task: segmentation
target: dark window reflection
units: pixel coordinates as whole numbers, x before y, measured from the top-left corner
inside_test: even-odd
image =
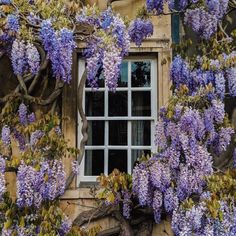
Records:
[[[131,67],[131,71],[132,87],[150,87],[151,79],[151,62],[149,61],[145,62],[132,62]]]
[[[104,130],[105,122],[103,121],[88,121],[88,138],[87,145],[104,145]]]
[[[85,176],[97,176],[104,172],[104,150],[86,150],[85,153]]]
[[[85,108],[86,116],[104,116],[104,92],[100,92],[96,91],[97,92],[86,92],[85,97]]]
[[[122,91],[118,91],[116,92],[109,92],[108,104],[109,104],[108,112],[109,116],[127,116],[128,114],[127,99],[127,92]]]
[[[151,153],[151,150],[132,150],[132,154],[131,159],[132,163],[131,164],[132,168],[134,168],[139,158],[141,158],[143,156],[147,157],[145,156],[149,155],[150,157]]]
[[[108,168],[108,172],[111,173],[115,168],[120,170],[122,172],[127,172],[127,150],[109,150]]]
[[[132,92],[132,116],[151,116],[151,95],[150,91],[134,91],[136,92]]]
[[[127,145],[127,121],[109,121],[109,145]]]
[[[128,62],[122,62],[120,73],[120,75],[118,79],[118,87],[127,87],[128,85]]]
[[[151,144],[151,121],[133,121],[132,124],[132,145],[137,146],[150,146]]]

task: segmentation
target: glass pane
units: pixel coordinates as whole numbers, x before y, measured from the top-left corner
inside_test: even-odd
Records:
[[[144,61],[142,62],[132,62],[131,67],[131,75],[132,87],[150,87],[151,81],[151,62],[149,61]]]
[[[88,121],[88,138],[87,145],[104,145],[104,132],[105,122],[103,121]]]
[[[109,145],[127,145],[127,121],[109,121]]]
[[[132,92],[132,116],[151,116],[151,92],[149,91],[134,91],[136,92]]]
[[[137,146],[150,146],[151,144],[151,121],[133,121],[132,124],[132,145]]]
[[[132,169],[134,168],[137,163],[138,158],[142,157],[144,154],[145,158],[148,154],[150,157],[151,153],[151,150],[132,150],[132,154],[131,161],[132,161],[131,165]]]
[[[97,83],[98,87],[104,87],[104,86],[105,82],[104,84],[105,79],[104,81],[104,76],[102,72],[102,66],[100,66],[98,70],[96,75]],[[86,87],[90,87],[89,88],[91,87],[88,82],[88,80],[86,80]]]
[[[128,85],[128,62],[122,62],[121,68],[120,75],[118,79],[118,87],[127,87]]]
[[[115,168],[120,170],[122,172],[127,172],[127,150],[109,150],[108,168],[108,172],[111,173]]]
[[[85,97],[85,108],[86,116],[104,116],[104,92],[100,92],[96,91],[97,92],[86,92]]]
[[[97,176],[104,172],[104,150],[86,150],[85,153],[85,176]]]
[[[109,112],[108,110],[109,116],[127,116],[128,114],[128,107],[127,100],[128,102],[127,92],[122,91],[121,91],[114,92],[109,92]]]

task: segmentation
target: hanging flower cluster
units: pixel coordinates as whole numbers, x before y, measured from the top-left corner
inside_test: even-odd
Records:
[[[93,26],[97,28],[96,32],[91,39],[87,42],[87,47],[83,54],[86,58],[87,66],[87,74],[89,85],[93,88],[97,87],[98,74],[97,73],[100,68],[102,68],[103,73],[107,87],[111,90],[115,90],[117,86],[120,68],[122,62],[122,58],[127,55],[129,50],[130,40],[126,25],[122,19],[119,15],[114,16],[112,11],[110,8],[99,14],[95,11],[88,8],[82,10],[82,14],[76,17],[79,23],[95,24]]]
[[[137,46],[141,46],[142,43],[145,38],[150,37],[153,33],[153,26],[152,22],[148,19],[144,19],[138,18],[134,20],[133,20],[130,25],[129,28],[129,35],[133,43],[134,41]]]
[[[224,55],[224,60],[209,60],[209,70],[202,69],[202,64],[201,59],[199,59],[200,63],[197,68],[191,69],[189,64],[179,55],[175,56],[171,65],[170,73],[170,77],[172,81],[175,88],[178,89],[183,85],[186,85],[189,91],[189,95],[195,95],[199,88],[203,88],[210,85],[214,87],[214,92],[220,99],[224,99],[226,91],[226,84],[228,87],[228,91],[231,96],[235,96],[236,92],[236,68],[235,66],[236,56],[234,51],[228,55]],[[226,68],[224,64],[228,65]]]
[[[6,165],[5,160],[1,155],[0,158],[0,202],[2,199],[3,195],[6,191],[6,183],[5,176],[4,176]]]
[[[62,162],[58,160],[53,160],[52,162],[48,161],[41,162],[41,166],[38,172],[34,167],[25,165],[23,162],[19,167],[17,175],[17,205],[20,207],[29,207],[34,206],[37,208],[41,207],[42,201],[51,200],[51,201],[60,196],[64,193],[65,189],[65,185],[66,179],[64,168]]]
[[[217,30],[217,26],[218,20],[215,14],[212,14],[208,12],[202,8],[197,8],[195,9],[189,9],[186,11],[184,21],[186,25],[190,26],[193,30],[195,32],[205,39],[209,39]]]
[[[67,83],[71,82],[72,76],[71,78],[72,62],[72,54],[75,47],[75,44],[73,36],[73,32],[65,28],[61,29],[60,32],[56,32],[54,29],[50,20],[46,20],[42,22],[41,27],[40,36],[43,43],[43,45],[48,55],[48,57],[52,63],[52,69],[55,77],[62,80]]]
[[[162,212],[171,213],[178,208],[179,204],[193,194],[201,194],[206,183],[204,177],[213,174],[212,161],[212,156],[209,150],[218,156],[230,144],[231,136],[234,132],[233,129],[228,126],[226,121],[223,103],[219,100],[209,100],[207,94],[201,94],[201,98],[199,101],[197,95],[181,102],[181,98],[177,96],[172,100],[176,102],[170,104],[161,110],[160,119],[157,124],[156,129],[156,144],[159,152],[149,159],[149,160],[138,165],[134,168],[133,177],[133,192],[137,195],[140,205],[152,207],[154,212],[154,217],[156,222],[160,222]],[[205,105],[201,104],[205,99]]]
[[[54,233],[54,235],[67,235],[72,227],[72,223],[59,207],[58,202],[58,198],[64,194],[66,185],[66,175],[61,158],[65,156],[68,151],[68,147],[61,134],[58,124],[58,119],[47,116],[36,120],[35,113],[30,113],[26,105],[22,102],[15,111],[18,116],[11,119],[11,123],[2,127],[2,131],[0,147],[0,152],[3,153],[12,147],[13,142],[17,141],[20,152],[18,157],[7,157],[6,159],[0,154],[0,202],[6,206],[0,210],[1,220],[1,224],[4,223],[4,227],[0,228],[1,235],[44,235]],[[6,167],[17,168],[16,179],[16,199],[13,209],[12,205],[12,201],[7,191],[5,176]],[[76,172],[78,168],[78,162],[74,162],[72,167]],[[71,148],[71,154],[74,155],[77,151]],[[14,146],[14,149],[18,148]]]
[[[23,40],[15,39],[12,45],[11,56],[11,60],[14,72],[17,75],[22,75],[28,71],[29,70],[34,76],[39,71],[40,61],[40,57],[39,53],[37,49],[33,44],[29,43],[26,44]]]
[[[235,180],[235,170],[231,170],[223,174],[216,174],[212,176],[207,179],[208,185],[207,183],[208,188],[200,196],[199,202],[194,202],[194,200],[190,199],[182,203],[180,207],[174,211],[172,219],[172,227],[174,231],[175,235],[201,235],[205,236],[212,235],[235,235],[236,231],[236,217],[235,198],[234,194]]]
[[[209,39],[217,30],[217,24],[221,21],[227,10],[229,0],[214,0],[216,1],[206,0],[202,1],[196,0],[182,0],[178,1],[172,0],[146,0],[146,6],[148,11],[158,15],[163,13],[164,9],[164,4],[168,2],[169,9],[172,11],[183,11],[187,9],[184,20],[185,24],[191,27],[193,31],[197,33],[200,36],[205,39]],[[187,8],[192,5],[197,7],[195,8]]]

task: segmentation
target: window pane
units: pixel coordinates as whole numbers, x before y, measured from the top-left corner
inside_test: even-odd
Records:
[[[105,82],[104,84],[105,79],[104,81],[104,76],[102,72],[102,66],[98,69],[97,76],[96,74],[97,83],[98,87],[104,87],[104,86]],[[88,82],[88,80],[86,80],[86,87],[91,87]]]
[[[86,116],[104,116],[104,92],[100,92],[96,91],[97,92],[86,92],[85,97],[85,108]]]
[[[127,145],[127,121],[109,121],[109,145]]]
[[[134,91],[136,92],[132,92],[132,116],[151,116],[151,95],[150,91]]]
[[[144,61],[142,62],[132,62],[131,67],[131,71],[132,87],[150,87],[151,79],[151,62],[149,61]]]
[[[118,79],[118,87],[127,87],[128,85],[128,62],[122,62],[121,68],[120,75]]]
[[[88,138],[87,145],[104,145],[104,130],[105,122],[103,121],[88,121]]]
[[[109,116],[127,116],[128,114],[127,93],[127,92],[122,91],[121,91],[114,92],[109,92]]]
[[[145,158],[148,154],[150,156],[151,154],[151,150],[132,150],[132,154],[131,161],[132,161],[131,165],[132,169],[134,168],[137,162],[138,158],[142,157],[144,154]]]
[[[122,172],[127,172],[127,150],[109,150],[108,168],[108,172],[111,173],[115,168],[120,170]]]
[[[104,150],[86,150],[85,153],[85,176],[97,176],[104,172]]]
[[[150,146],[151,144],[151,121],[133,121],[132,124],[132,145],[137,146]]]

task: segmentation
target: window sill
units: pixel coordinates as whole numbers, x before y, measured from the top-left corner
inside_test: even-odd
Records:
[[[62,197],[59,198],[63,200],[74,199],[94,199],[94,198],[90,193],[90,188],[97,185],[97,183],[95,182],[92,183],[88,182],[83,182],[85,183],[80,183],[80,187],[76,188],[77,189],[72,189],[66,190],[66,191]]]

